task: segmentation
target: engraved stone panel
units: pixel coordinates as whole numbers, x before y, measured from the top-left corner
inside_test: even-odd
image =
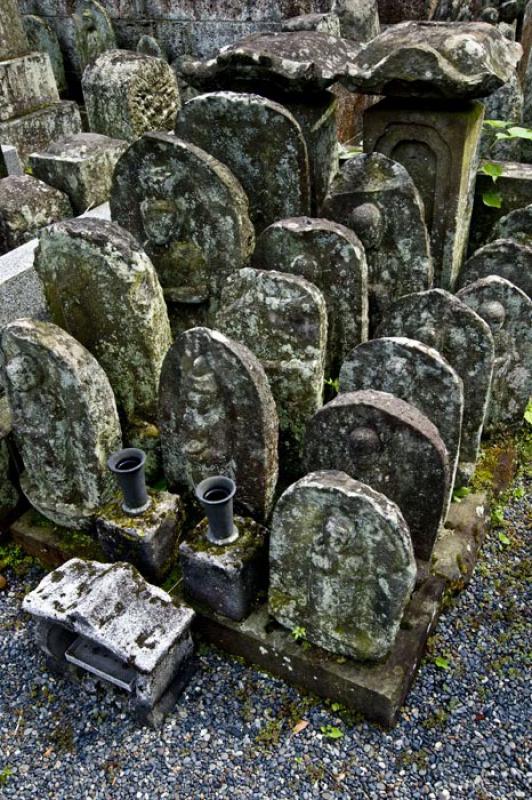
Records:
[[[265,372],[257,359],[247,348],[216,331],[205,328],[194,328],[180,335],[166,356],[161,374],[159,423],[161,432],[165,474],[170,484],[190,490],[204,478],[222,474],[232,478],[237,484],[236,502],[255,515],[266,517],[270,511],[277,479],[278,465],[278,420],[274,402]]]
[[[32,505],[43,514],[58,524],[73,528],[89,528],[97,508],[110,500],[115,489],[113,477],[106,465],[107,457],[121,446],[121,434],[113,392],[105,373],[93,356],[69,334],[51,323],[18,320],[5,327],[2,338],[2,349],[6,366],[7,392],[12,415],[14,436],[24,464],[24,471],[21,476],[21,488]]]
[[[463,381],[464,397],[464,413],[460,451],[460,470],[463,478],[470,477],[476,463],[482,430],[486,415],[493,367],[494,350],[493,339],[488,326],[479,316],[453,295],[440,289],[405,296],[396,302],[389,311],[378,330],[378,336],[404,336],[418,340],[439,351]]]
[[[328,220],[301,217],[283,219],[267,228],[258,239],[252,262],[256,268],[272,270],[299,275],[313,283],[323,292],[327,305],[328,317],[327,376],[336,378],[342,361],[356,344],[366,340],[368,335],[368,283],[366,257],[361,243],[353,231],[346,227]]]
[[[278,622],[290,629],[304,628],[307,640],[334,653],[364,660],[375,660],[386,656],[394,641],[405,608],[415,584],[416,568],[409,531],[399,508],[382,494],[337,470],[311,473],[290,486],[280,498],[273,516],[270,549],[270,573],[269,610]]]

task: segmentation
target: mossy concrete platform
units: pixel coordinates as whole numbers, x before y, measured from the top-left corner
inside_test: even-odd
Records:
[[[45,566],[54,569],[74,557],[105,562],[107,560],[96,538],[85,532],[71,530],[57,525],[34,510],[29,510],[12,523],[9,530],[12,538],[25,552],[34,557]]]
[[[471,494],[457,503],[452,503],[446,527],[441,530],[434,549],[432,563],[418,562],[419,580],[405,613],[392,650],[382,662],[369,663],[336,656],[304,641],[296,641],[291,632],[281,627],[270,617],[265,603],[256,609],[242,622],[236,622],[192,603],[197,612],[194,631],[206,641],[298,687],[338,702],[387,727],[395,723],[422,659],[428,638],[435,627],[447,593],[463,588],[470,580],[487,527],[489,512],[485,494]]]

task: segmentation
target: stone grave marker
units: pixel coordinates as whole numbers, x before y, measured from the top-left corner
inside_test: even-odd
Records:
[[[461,290],[457,296],[487,322],[490,327],[495,343],[495,359],[488,414],[487,427],[492,429],[498,426],[521,422],[528,402],[532,394],[532,301],[524,292],[504,278],[496,275],[492,275],[478,280]]]
[[[288,488],[277,503],[271,524],[269,610],[276,620],[289,629],[304,628],[307,641],[336,654],[362,660],[378,660],[386,656],[393,644],[405,609],[415,585],[416,566],[408,527],[398,507],[382,494],[339,471],[323,471],[309,474]]]
[[[0,180],[0,255],[9,251],[33,239],[41,228],[68,217],[72,216],[72,208],[66,194],[29,175],[11,175]]]
[[[94,63],[98,57],[107,51],[116,48],[116,40],[112,24],[108,14],[103,4],[94,0],[70,0],[66,13],[59,15],[55,18],[56,29],[64,55],[67,74],[70,83],[77,88],[87,66]]]
[[[258,95],[230,92],[215,92],[199,96],[187,102],[178,114],[175,131],[177,136],[198,146],[226,165],[241,183],[249,199],[251,219],[258,233],[277,220],[310,212],[310,180],[307,148],[302,130],[294,117],[281,105]]]
[[[515,209],[498,221],[493,229],[491,240],[506,239],[511,239],[521,244],[532,247],[532,203],[522,208]]]
[[[52,143],[45,151],[31,154],[29,160],[33,175],[67,194],[76,213],[81,214],[91,208],[106,202],[110,196],[113,172],[117,161],[128,145],[125,141],[93,133],[78,133]]]
[[[430,248],[421,197],[406,169],[385,156],[376,154],[356,156],[346,161],[331,186],[323,208],[323,215],[354,230],[364,246],[368,265],[370,331],[374,331],[387,309],[394,300],[405,294],[431,288],[433,275]]]
[[[70,335],[53,324],[22,319],[9,324],[3,331],[2,349],[6,367],[7,393],[12,415],[14,437],[24,465],[24,471],[21,476],[21,488],[33,507],[55,522],[69,528],[89,528],[96,511],[101,504],[110,500],[114,491],[114,481],[106,463],[107,457],[121,446],[121,432],[113,393],[106,375],[94,357]]]
[[[532,297],[532,244],[512,238],[508,239],[498,239],[485,245],[477,250],[465,263],[459,279],[459,287],[464,287],[480,279],[493,275],[497,275],[516,285],[530,297]]]
[[[271,509],[278,473],[278,421],[275,405],[266,375],[258,360],[247,348],[216,331],[205,328],[194,328],[180,335],[167,353],[163,366],[160,383],[159,417],[165,474],[170,485],[191,490],[204,478],[225,475],[237,482],[237,502],[253,515],[265,518]]]
[[[333,0],[331,10],[338,15],[340,22],[341,37],[357,42],[364,43],[369,41],[379,34],[380,30],[379,15],[379,5],[378,0]]]
[[[447,448],[451,470],[450,493],[454,483],[458,462],[464,402],[463,384],[456,372],[438,351],[418,341],[402,337],[386,337],[371,340],[361,344],[350,353],[344,362],[340,374],[340,392],[349,392],[372,389],[387,392],[413,405],[429,418],[437,428]]]
[[[336,378],[342,362],[354,346],[368,338],[368,273],[365,253],[361,243],[353,231],[343,225],[324,219],[300,217],[284,219],[268,227],[258,239],[252,262],[256,268],[299,275],[313,283],[322,291],[326,301],[328,314],[327,376]]]
[[[24,169],[20,159],[16,148],[10,145],[0,144],[0,179],[11,175],[20,176],[24,174]]]
[[[110,203],[112,219],[131,232],[143,246],[156,268],[167,302],[177,304],[197,315],[207,307],[215,308],[226,279],[245,264],[254,248],[254,231],[248,215],[248,200],[240,184],[228,168],[200,148],[164,133],[146,134],[132,144],[119,160],[115,169]]]
[[[24,29],[16,0],[0,0],[0,62],[12,58],[25,55],[29,52],[30,48]]]
[[[215,325],[227,335],[247,346],[257,357],[265,369],[277,407],[281,437],[281,465],[288,473],[297,470],[301,454],[305,425],[322,403],[325,359],[327,339],[327,311],[323,295],[314,285],[301,277],[278,272],[245,268],[231,277],[225,285]]]
[[[57,86],[59,92],[64,92],[67,87],[63,58],[57,35],[47,20],[43,17],[31,14],[23,16],[23,21],[24,29],[30,45],[30,49],[35,51],[48,53]]]
[[[399,507],[409,527],[416,557],[429,561],[439,527],[445,514],[449,490],[450,473],[447,449],[434,424],[414,406],[386,392],[369,390],[340,394],[316,413],[308,425],[305,440],[305,464],[307,471],[322,470],[340,470],[384,494]]]
[[[180,101],[176,75],[165,61],[127,50],[108,50],[98,57],[96,61],[88,66],[83,74],[82,87],[91,131],[119,139],[133,141],[146,132],[157,130],[167,131],[173,129]]]
[[[398,300],[391,308],[378,330],[378,336],[403,336],[417,340],[439,351],[463,381],[464,399],[464,413],[461,438],[459,471],[461,480],[471,477],[476,463],[482,430],[486,416],[493,366],[494,351],[493,338],[487,324],[460,300],[440,288],[424,292],[408,295]]]
[[[44,286],[45,294],[53,321],[76,339],[93,354],[107,374],[119,406],[130,426],[142,420],[156,422],[159,379],[163,360],[171,344],[170,328],[162,291],[154,267],[134,237],[115,223],[91,218],[81,218],[57,224],[42,232],[35,256],[34,266]]]

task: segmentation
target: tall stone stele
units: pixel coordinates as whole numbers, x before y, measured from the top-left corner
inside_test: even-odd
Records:
[[[528,402],[532,394],[532,300],[519,288],[500,276],[492,275],[486,278],[480,279],[461,290],[457,296],[488,323],[493,336],[495,347],[495,360],[486,428],[491,429],[510,424],[521,423]]]
[[[486,23],[463,23],[407,22],[390,26],[366,45],[347,68],[347,76],[340,80],[351,90],[374,95],[385,95],[385,100],[366,111],[364,118],[364,150],[368,153],[377,151],[403,164],[410,173],[423,198],[427,224],[430,232],[435,271],[435,286],[453,290],[466,252],[484,109],[475,99],[487,96],[511,79],[522,52],[519,45],[506,39],[497,28]]]
[[[362,660],[377,660],[385,657],[393,645],[405,609],[415,585],[416,566],[409,529],[399,508],[382,494],[338,471],[323,471],[309,474],[288,488],[277,503],[271,525],[269,610],[276,620],[289,629],[304,627],[306,640],[335,654]]]
[[[170,485],[189,492],[205,478],[223,475],[232,478],[237,484],[236,502],[250,515],[265,519],[271,510],[278,472],[278,420],[275,405],[266,375],[258,359],[245,347],[214,330],[198,327],[181,334],[167,353],[163,366],[160,383],[159,415],[165,475]]]
[[[405,296],[394,303],[377,331],[378,336],[406,337],[417,340],[438,351],[456,372],[463,382],[464,398],[464,413],[461,437],[459,464],[459,476],[461,481],[471,478],[479,452],[480,440],[486,416],[493,369],[494,351],[493,337],[487,324],[473,311],[458,298],[440,289],[435,289]]]
[[[274,271],[267,271],[244,268],[234,275],[225,286],[216,320],[217,327],[227,335],[249,348],[260,361],[268,377],[279,416],[281,440],[281,466],[288,474],[298,473],[306,423],[322,404],[327,337],[327,311],[323,295],[315,285],[298,276]]]
[[[106,463],[108,456],[121,447],[121,434],[113,392],[105,373],[93,356],[71,336],[53,324],[23,319],[9,324],[3,331],[2,348],[5,365],[8,398],[11,410],[14,436],[24,465],[20,486],[32,505],[48,518],[61,525],[71,528],[90,528],[94,514],[101,504],[110,500],[114,491],[114,481]]]
[[[42,282],[53,321],[75,338],[91,352],[105,370],[115,394],[118,406],[130,426],[141,420],[156,422],[159,379],[163,360],[171,344],[170,327],[162,290],[151,261],[131,234],[114,223],[98,219],[82,218],[56,224],[42,232],[33,264]]]
[[[449,459],[446,447],[433,423],[414,406],[386,392],[369,390],[340,394],[316,413],[307,427],[305,442],[305,466],[308,472],[316,470],[339,470],[383,493],[399,507],[409,527],[416,557],[429,561],[439,528],[445,518],[449,489]]]
[[[0,143],[15,146],[23,159],[34,149],[44,149],[54,140],[71,133],[78,133],[81,129],[81,119],[76,102],[60,102],[55,78],[49,56],[43,52],[31,52],[15,0],[0,0]]]

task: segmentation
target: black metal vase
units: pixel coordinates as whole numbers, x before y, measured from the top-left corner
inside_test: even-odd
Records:
[[[124,500],[122,507],[125,513],[131,516],[136,516],[141,514],[149,508],[151,502],[147,492],[145,477],[145,468],[146,454],[138,448],[126,448],[112,454],[108,460],[108,467],[116,477],[122,491]]]
[[[204,510],[208,521],[207,539],[215,544],[224,545],[236,540],[238,536],[238,531],[234,525],[233,516],[233,499],[236,492],[236,485],[233,480],[224,476],[217,476],[200,481],[195,490],[196,496]]]

